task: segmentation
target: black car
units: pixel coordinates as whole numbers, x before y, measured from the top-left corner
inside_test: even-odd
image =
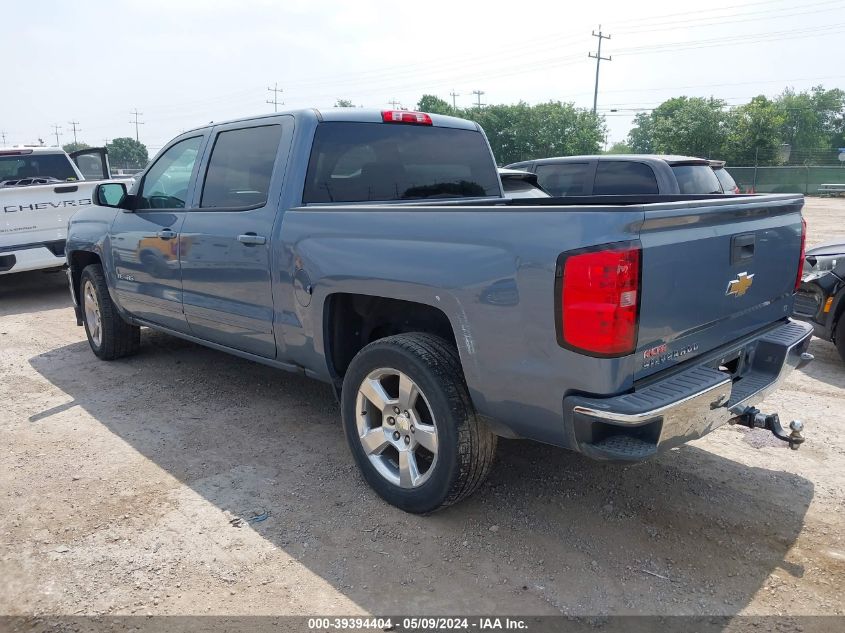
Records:
[[[813,325],[816,336],[834,342],[841,357],[845,361],[845,318],[841,318],[845,315],[845,239],[839,239],[807,250],[801,283],[795,297],[794,316]]]
[[[537,175],[539,186],[553,196],[645,195],[710,194],[723,194],[723,187],[713,169],[709,160],[695,157],[668,155],[594,155],[542,158],[510,164],[505,168],[528,171]]]

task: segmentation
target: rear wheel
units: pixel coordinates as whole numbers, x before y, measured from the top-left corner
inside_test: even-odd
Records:
[[[425,513],[457,502],[469,495],[483,482],[491,469],[497,440],[478,416],[471,403],[456,350],[443,339],[427,334],[413,333],[393,336],[375,341],[361,350],[351,363],[344,379],[342,399],[343,424],[351,451],[364,477],[373,489],[388,502],[408,512]]]
[[[91,264],[83,270],[80,281],[80,299],[83,315],[83,321],[90,346],[95,355],[102,360],[112,360],[135,353],[140,345],[140,328],[125,321],[120,315],[109,294],[101,264]]]

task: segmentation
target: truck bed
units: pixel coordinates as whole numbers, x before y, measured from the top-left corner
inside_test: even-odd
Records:
[[[791,311],[793,286],[800,250],[802,196],[787,194],[739,196],[641,196],[407,203],[372,205],[309,205],[287,210],[280,236],[308,270],[328,271],[312,280],[317,307],[334,291],[351,292],[404,299],[438,306],[454,318],[453,327],[473,400],[480,412],[503,420],[519,435],[566,445],[570,439],[559,436],[562,394],[613,395],[632,391],[636,381],[671,368],[787,318]],[[592,246],[632,242],[642,245],[639,334],[636,352],[616,359],[595,357],[561,347],[556,338],[556,281],[559,254]],[[312,352],[324,353],[320,324],[306,321],[302,328],[314,332],[314,347],[289,348],[303,366],[309,366]],[[756,250],[751,259],[731,263],[732,238],[736,235],[754,235]],[[726,288],[741,272],[756,276],[751,288],[742,296],[726,296]],[[306,319],[320,310],[300,314],[292,304],[290,309]]]

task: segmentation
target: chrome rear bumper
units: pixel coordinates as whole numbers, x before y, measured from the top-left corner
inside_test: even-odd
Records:
[[[594,458],[622,461],[640,461],[658,452],[700,437],[719,427],[761,401],[784,381],[792,370],[807,363],[812,357],[805,353],[814,330],[808,323],[790,321],[740,343],[739,350],[744,369],[734,376],[719,369],[719,356],[710,355],[687,368],[672,373],[630,393],[609,398],[567,397],[564,401],[565,415],[571,420],[578,450]]]

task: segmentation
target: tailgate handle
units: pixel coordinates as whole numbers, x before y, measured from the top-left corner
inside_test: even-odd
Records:
[[[733,236],[731,242],[731,264],[735,264],[747,261],[753,259],[755,248],[755,239],[756,237],[754,233],[750,233]]]

